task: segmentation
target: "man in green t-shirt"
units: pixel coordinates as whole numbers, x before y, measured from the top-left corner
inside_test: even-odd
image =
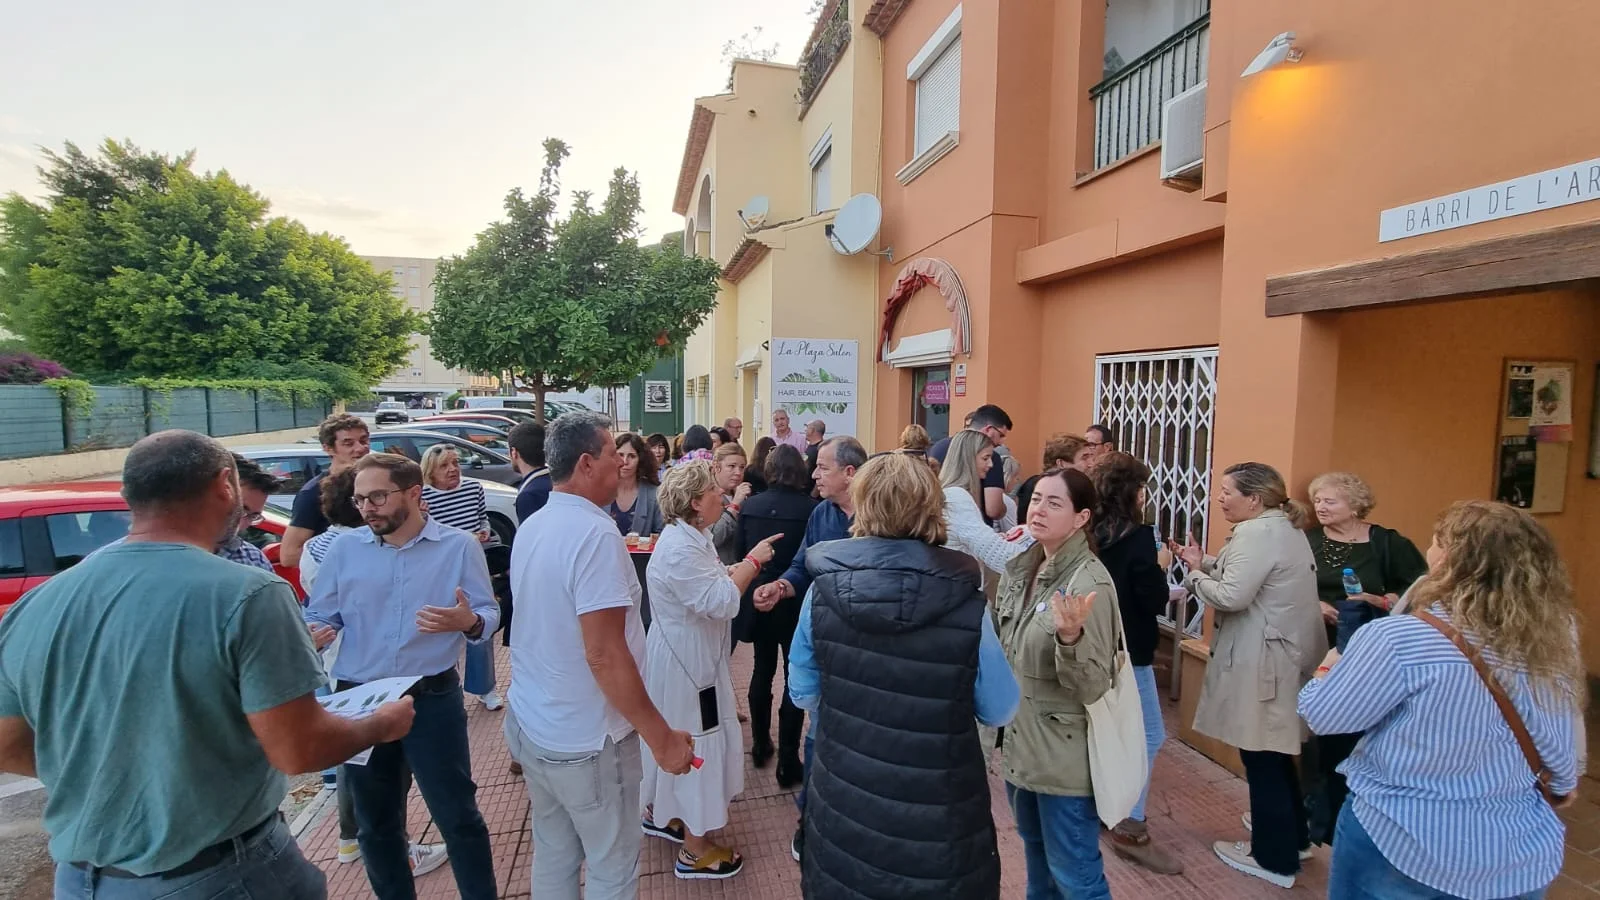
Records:
[[[216,896],[232,885],[259,897],[325,898],[324,876],[301,855],[278,810],[287,790],[284,774],[318,771],[409,732],[413,714],[410,698],[385,705],[365,720],[343,720],[324,711],[313,694],[326,679],[291,589],[275,575],[218,558],[210,551],[239,515],[240,491],[231,453],[209,437],[176,429],[149,436],[130,449],[123,469],[123,493],[133,515],[129,536],[26,594],[0,621],[0,771],[39,777],[49,791],[44,821],[57,867],[57,896],[142,897]]]

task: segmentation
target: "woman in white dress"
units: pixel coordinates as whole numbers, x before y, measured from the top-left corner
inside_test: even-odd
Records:
[[[648,636],[644,680],[649,696],[672,728],[686,730],[695,736],[695,754],[704,762],[683,776],[671,776],[659,770],[647,749],[643,749],[644,776],[641,790],[644,832],[683,844],[675,863],[675,875],[682,879],[724,879],[739,873],[743,860],[735,850],[712,843],[707,834],[726,826],[729,802],[744,789],[743,748],[729,667],[730,625],[740,608],[740,597],[773,554],[772,543],[783,536],[777,534],[757,544],[743,560],[725,567],[717,556],[710,530],[723,513],[723,493],[709,461],[688,461],[671,469],[656,496],[666,523],[646,571],[653,618]]]

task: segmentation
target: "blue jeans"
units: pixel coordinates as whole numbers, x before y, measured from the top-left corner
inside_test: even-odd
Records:
[[[56,867],[54,889],[55,898],[103,898],[109,900],[206,900],[220,896],[267,900],[326,900],[326,879],[319,869],[304,858],[280,815],[263,831],[247,840],[234,840],[227,859],[207,869],[177,878],[148,877],[138,878],[115,877],[63,863]]]
[[[1037,793],[1016,787],[1008,782],[1006,789],[1019,835],[1024,842],[1027,877],[1026,900],[1110,900],[1111,896],[1104,872],[1099,843],[1100,824],[1093,797],[1071,797]]]
[[[1350,805],[1346,803],[1339,815],[1335,832],[1327,897],[1331,900],[1450,900],[1459,899],[1429,887],[1403,874],[1389,862],[1356,817]],[[1545,895],[1542,889],[1522,894],[1506,900],[1538,900]]]
[[[814,726],[806,735],[804,740],[803,759],[803,770],[806,776],[802,782],[800,790],[796,794],[795,800],[797,807],[803,815],[807,794],[809,779],[809,773],[811,769],[814,752]]]
[[[1147,762],[1147,779],[1138,801],[1130,814],[1131,819],[1142,822],[1146,819],[1145,810],[1150,784],[1153,779],[1153,768],[1159,751],[1166,738],[1158,686],[1152,666],[1134,666],[1133,670],[1140,698],[1146,742]]]
[[[476,785],[472,779],[466,717],[460,681],[452,670],[433,679],[435,683],[414,693],[415,720],[411,731],[399,741],[376,746],[367,765],[346,765],[341,768],[353,800],[359,832],[358,838],[371,888],[378,900],[414,900],[416,894],[409,858],[406,830],[407,786],[405,771],[408,765],[448,849],[459,893],[464,900],[496,900],[497,890],[488,830],[476,804]]]

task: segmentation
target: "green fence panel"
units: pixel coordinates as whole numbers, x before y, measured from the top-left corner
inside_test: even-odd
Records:
[[[271,432],[295,428],[295,411],[287,395],[280,395],[268,392],[257,392],[257,413],[260,432]]]
[[[255,399],[252,391],[211,390],[210,394],[211,432],[214,437],[253,433],[257,432]]]
[[[59,453],[65,450],[61,398],[53,388],[40,385],[0,385],[0,422],[5,423],[0,429],[0,458],[18,458]]]
[[[208,426],[206,393],[204,389],[175,389],[168,392],[150,391],[148,399],[151,432],[172,429],[180,429],[206,433]]]
[[[297,393],[295,397],[296,401],[294,427],[313,427],[319,424],[328,414],[328,407],[326,403],[318,398],[310,397]]]
[[[93,407],[86,416],[73,410],[69,415],[71,427],[71,450],[83,450],[114,448],[130,446],[145,435],[145,390],[138,387],[94,386],[95,399]]]

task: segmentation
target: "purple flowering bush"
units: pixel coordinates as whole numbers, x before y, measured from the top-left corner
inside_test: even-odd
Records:
[[[0,384],[38,384],[50,379],[72,377],[72,372],[59,363],[24,352],[0,353]]]

